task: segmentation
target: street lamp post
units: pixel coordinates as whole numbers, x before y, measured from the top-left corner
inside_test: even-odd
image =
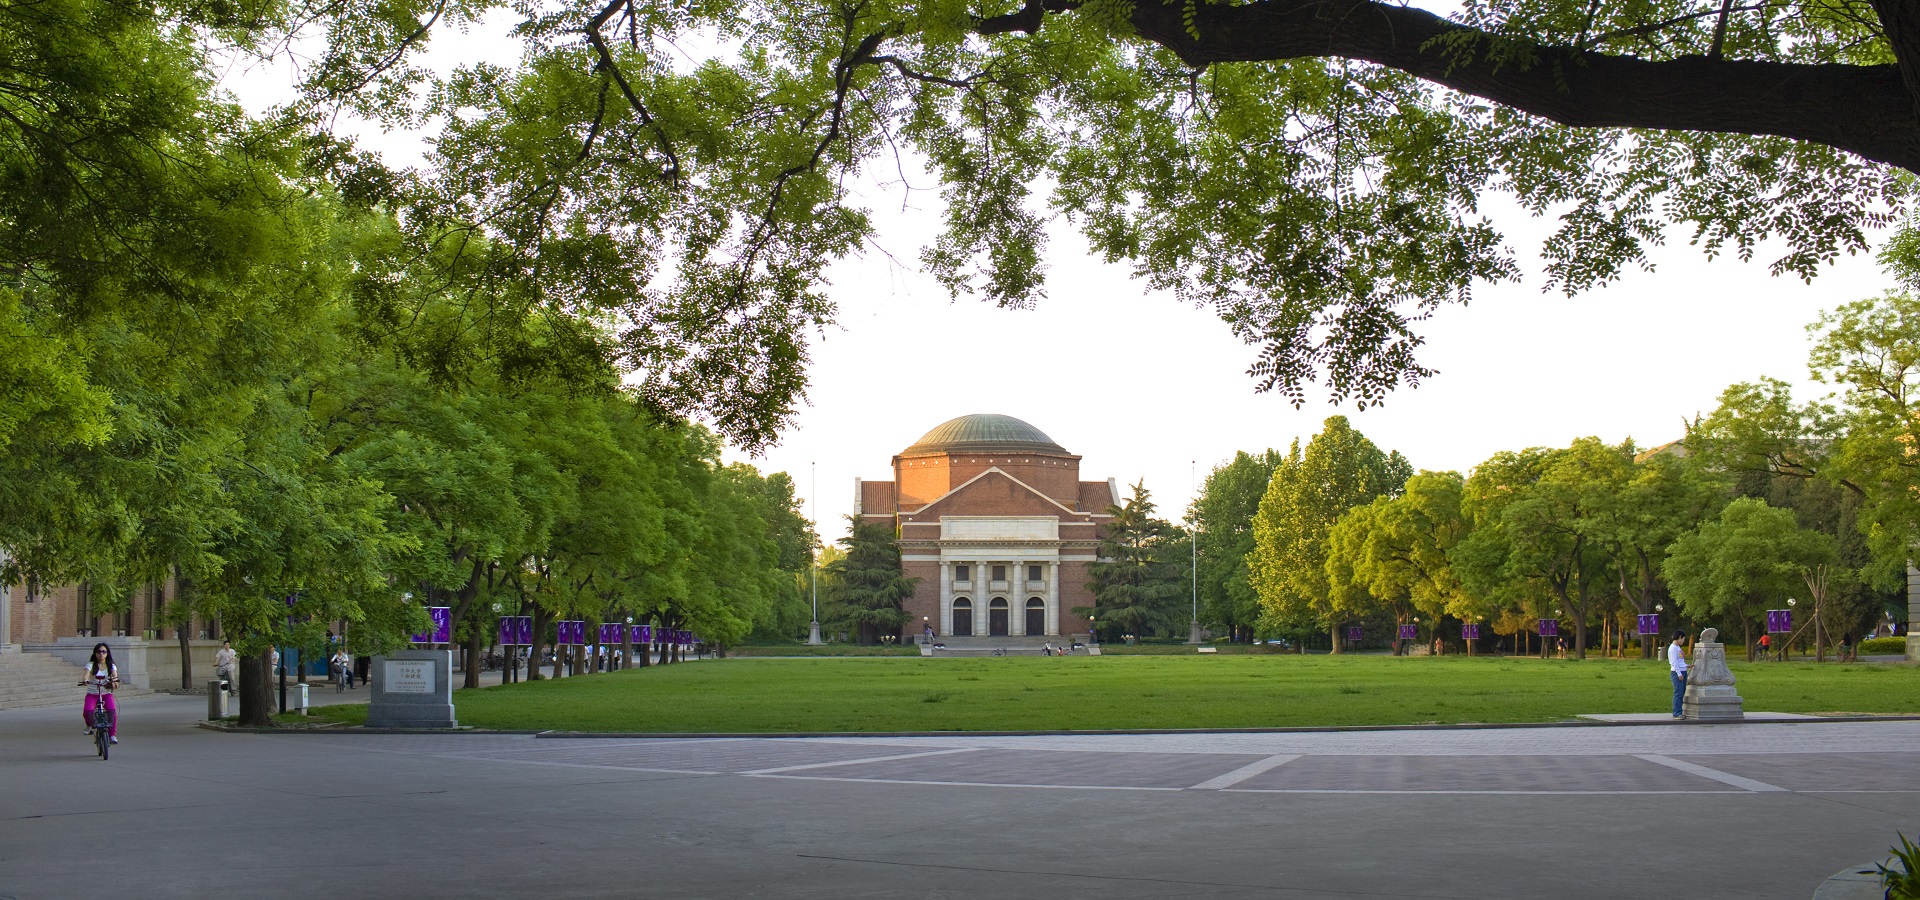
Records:
[[[1201,629],[1198,617],[1197,592],[1197,546],[1198,524],[1196,517],[1190,524],[1190,544],[1192,560],[1191,564],[1192,614],[1188,644],[1200,644],[1202,639]],[[1194,487],[1195,461],[1190,460],[1190,495]]]
[[[810,569],[812,597],[810,629],[808,645],[822,645],[818,615],[818,547],[811,548],[812,564]],[[817,471],[816,464],[810,462],[810,493],[811,517],[817,530],[819,524],[817,517]]]

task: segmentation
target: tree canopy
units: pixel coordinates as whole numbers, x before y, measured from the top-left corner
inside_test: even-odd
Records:
[[[1488,194],[1505,193],[1556,224],[1541,249],[1547,285],[1577,292],[1616,278],[1676,226],[1707,253],[1748,257],[1776,241],[1775,271],[1808,278],[1839,254],[1868,250],[1872,231],[1902,221],[1920,165],[1920,26],[1899,2],[1586,4],[1563,0],[1472,0],[1447,15],[1376,0],[710,0],[700,2],[432,0],[61,0],[0,5],[6,227],[27,246],[66,246],[74,252],[32,264],[32,280],[71,284],[70,310],[128,309],[115,285],[166,286],[169,305],[207,309],[192,287],[201,275],[243,265],[255,220],[196,202],[198,187],[246,187],[248,153],[281,157],[356,206],[395,212],[382,252],[350,274],[362,328],[389,338],[430,375],[455,378],[471,364],[576,372],[607,359],[632,374],[649,404],[706,419],[741,447],[763,447],[789,420],[805,386],[810,333],[832,319],[825,268],[867,246],[874,229],[850,179],[923,160],[939,183],[945,226],[920,260],[953,294],[1024,307],[1045,296],[1045,228],[1056,217],[1076,222],[1099,254],[1185,301],[1210,307],[1258,350],[1255,383],[1300,399],[1313,379],[1364,405],[1422,377],[1420,320],[1485,284],[1520,278],[1516,248],[1482,210]],[[255,122],[208,98],[216,64],[294,57],[292,100]],[[422,56],[466,27],[509,19],[522,54],[437,74]],[[423,131],[432,149],[425,167],[403,171],[356,147],[344,122]],[[86,383],[33,376],[69,404],[78,435],[100,419]],[[54,359],[85,353],[42,329],[8,334]],[[180,235],[234,237],[196,258]],[[426,315],[434,300],[471,306],[466,318]]]

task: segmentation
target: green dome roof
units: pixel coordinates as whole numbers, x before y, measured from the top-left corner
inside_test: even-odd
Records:
[[[937,426],[904,451],[902,455],[944,452],[1034,452],[1067,455],[1067,451],[1034,426],[1011,416],[992,414],[974,414],[953,419]]]

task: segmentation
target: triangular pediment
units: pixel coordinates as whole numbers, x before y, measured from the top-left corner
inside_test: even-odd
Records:
[[[991,467],[912,513],[913,518],[922,519],[930,513],[942,515],[1056,515],[1079,516],[1079,514],[998,467]]]

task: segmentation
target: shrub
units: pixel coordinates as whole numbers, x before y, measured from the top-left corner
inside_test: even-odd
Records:
[[[1904,654],[1906,646],[1906,637],[1897,636],[1867,639],[1860,642],[1856,652],[1861,655]]]

